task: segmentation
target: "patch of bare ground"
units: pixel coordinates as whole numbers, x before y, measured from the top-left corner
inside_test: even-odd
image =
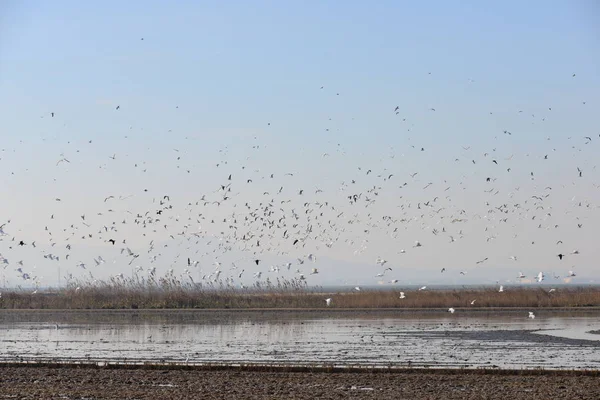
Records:
[[[28,366],[0,366],[0,398],[35,399],[251,399],[459,399],[595,399],[600,399],[600,379],[596,374],[572,373],[529,373],[506,371],[423,371],[415,370],[396,372],[312,372],[224,370],[107,368]]]

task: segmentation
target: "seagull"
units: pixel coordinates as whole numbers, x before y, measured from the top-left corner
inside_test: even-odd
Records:
[[[415,243],[413,247],[420,247],[423,245],[418,241],[419,240],[415,241]]]
[[[472,300],[470,304],[473,305],[475,304],[476,300],[477,299],[473,300]]]
[[[525,275],[521,272],[519,272],[519,276],[516,278],[521,279],[522,279],[526,277],[526,275]]]
[[[406,297],[404,292],[400,292],[400,294],[399,298],[401,299],[405,299]]]
[[[377,257],[376,262],[376,264],[380,264],[378,265],[384,266],[387,262],[388,261],[381,258],[382,257]]]
[[[426,286],[423,286],[417,290],[421,291],[424,290],[428,287]]]
[[[545,276],[544,276],[543,272],[539,272],[537,276],[536,275],[536,280],[537,282],[541,282],[543,281]]]
[[[528,318],[533,319],[535,319],[535,317],[534,313],[530,311],[528,317]]]
[[[326,305],[328,306],[332,305],[331,304],[332,299],[331,298],[327,298],[326,300],[325,298]]]
[[[576,276],[575,272],[571,270],[572,271],[568,271],[568,277],[574,277]]]
[[[64,157],[59,160],[58,161],[56,164],[57,167],[61,162],[71,163],[70,162],[70,161]]]
[[[356,291],[361,291],[361,288],[358,286],[357,286],[353,289]]]
[[[503,292],[504,290],[503,286],[501,285],[499,289],[499,292]]]
[[[317,268],[312,268],[311,272],[311,276],[313,274],[317,274],[319,273]]]
[[[449,308],[448,311],[449,312],[453,314],[455,311],[455,309],[453,308]]]

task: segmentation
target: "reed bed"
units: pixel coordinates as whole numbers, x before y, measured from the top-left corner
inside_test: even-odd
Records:
[[[308,287],[305,281],[299,279],[256,282],[252,287],[239,288],[222,281],[203,284],[182,280],[172,274],[159,279],[134,277],[130,278],[112,278],[106,281],[71,281],[66,288],[58,290],[35,291],[19,289],[3,291],[0,297],[0,309],[268,309],[383,309],[456,308],[502,308],[589,307],[600,307],[600,287],[564,287],[551,292],[546,288],[505,288],[504,293],[492,288],[471,289],[404,291],[406,298],[400,299],[400,290],[374,290],[326,292],[320,287]],[[330,306],[326,305],[325,298],[332,298]]]

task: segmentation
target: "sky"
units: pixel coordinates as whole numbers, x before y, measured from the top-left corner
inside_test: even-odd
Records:
[[[3,285],[29,287],[65,284],[65,275],[98,279],[156,270],[205,282],[228,278],[236,286],[267,278],[297,279],[302,273],[309,285],[374,285],[530,283],[541,270],[548,277],[543,283],[598,282],[600,197],[597,165],[600,146],[598,107],[600,103],[600,7],[596,1],[466,2],[268,2],[145,2],[7,1],[0,3],[0,225],[6,234],[0,237]],[[347,198],[355,193],[361,198],[353,203]],[[139,257],[128,259],[126,247]],[[100,254],[107,263],[94,265]]]

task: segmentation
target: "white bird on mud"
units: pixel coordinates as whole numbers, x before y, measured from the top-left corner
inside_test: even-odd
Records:
[[[453,308],[449,308],[448,311],[449,312],[453,314],[455,311],[455,309]]]
[[[528,318],[533,319],[535,319],[535,316],[533,312],[529,312],[529,314]]]
[[[473,305],[475,304],[476,300],[477,299],[473,300],[472,300],[470,304]]]
[[[332,299],[331,298],[327,298],[326,300],[325,298],[326,305],[328,306],[332,305],[331,304]]]

